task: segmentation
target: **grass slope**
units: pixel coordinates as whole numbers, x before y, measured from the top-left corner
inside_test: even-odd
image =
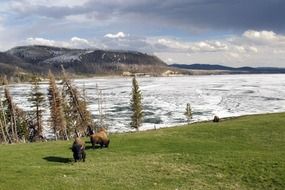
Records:
[[[285,189],[285,113],[253,116],[246,116],[232,119],[217,123],[207,122],[172,128],[128,134],[117,134],[111,135],[111,144],[109,149],[87,150],[87,161],[83,163],[75,163],[71,162],[72,154],[69,148],[72,142],[56,142],[10,145],[0,145],[0,189],[78,189],[190,189]]]

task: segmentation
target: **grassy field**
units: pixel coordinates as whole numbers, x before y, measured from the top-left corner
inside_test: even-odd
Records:
[[[18,190],[35,189],[45,189],[49,190],[56,189],[103,189],[174,189],[253,189],[285,189],[285,113],[275,114],[248,116],[231,119],[217,123],[207,122],[172,128],[144,132],[124,134],[114,134],[110,136],[111,142],[109,149],[100,149],[92,150],[87,142],[87,159],[85,163],[72,163],[72,154],[70,148],[72,142],[53,142],[26,144],[0,145],[0,189],[14,189]]]

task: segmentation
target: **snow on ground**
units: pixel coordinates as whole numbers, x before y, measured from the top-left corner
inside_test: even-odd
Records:
[[[227,117],[253,114],[285,111],[285,75],[222,75],[170,77],[153,77],[137,78],[143,95],[143,101],[145,117],[141,130],[173,126],[179,124],[183,124],[187,122],[184,113],[186,108],[186,104],[190,102],[193,112],[193,118],[191,122],[210,120],[216,115],[222,118]],[[102,89],[105,105],[105,110],[110,132],[121,132],[132,131],[129,126],[131,113],[129,109],[130,104],[131,82],[131,78],[117,77],[102,77],[98,78],[92,78],[76,80],[73,82],[80,88],[85,87],[89,103],[89,107],[95,119],[98,118],[96,84]],[[10,87],[10,92],[14,95],[14,99],[17,104],[25,110],[29,109],[27,98],[30,90],[30,84],[15,84]],[[47,84],[44,84],[41,89],[46,93]]]

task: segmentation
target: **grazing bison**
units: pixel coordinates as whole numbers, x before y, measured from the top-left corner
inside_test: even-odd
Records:
[[[90,141],[92,145],[93,149],[95,149],[96,144],[101,146],[99,147],[101,148],[110,146],[109,145],[110,141],[108,137],[105,129],[104,128],[100,128],[99,130],[100,131],[96,133],[91,135],[90,137]]]
[[[221,119],[217,116],[214,116],[213,122],[219,122],[220,120]]]
[[[72,146],[73,157],[75,162],[83,160],[84,163],[85,161],[86,155],[85,150],[85,146],[84,142],[81,141],[80,138],[75,138],[74,142]]]

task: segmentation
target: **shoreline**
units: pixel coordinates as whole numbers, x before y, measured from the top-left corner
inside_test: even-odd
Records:
[[[179,123],[171,125],[168,125],[165,127],[148,128],[141,130],[131,129],[130,127],[130,131],[122,131],[110,132],[108,131],[109,134],[120,134],[137,133],[142,132],[153,131],[170,128],[183,127],[190,126],[194,124],[206,123],[210,123],[210,122],[214,123],[213,120],[209,119],[210,120],[204,120],[196,121],[188,123]],[[248,114],[236,116],[222,117],[218,118],[221,120],[219,122],[215,122],[217,123],[238,119],[243,117],[260,116],[272,115],[285,113],[285,111],[280,111],[282,112],[276,112],[260,113]]]
[[[216,72],[211,73],[207,73],[207,70],[205,70],[205,73],[183,74],[163,75],[162,74],[158,75],[139,75],[135,77],[140,78],[163,78],[180,77],[184,77],[203,76],[229,76],[248,75],[285,75],[285,73],[226,73],[228,72],[222,73],[214,73]],[[110,74],[103,75],[99,75],[93,74],[95,75],[75,75],[71,77],[71,80],[78,80],[102,78],[103,79],[107,79],[126,78],[131,78],[135,76],[133,75],[129,76],[125,76],[121,74],[116,75]],[[18,81],[20,82],[13,81],[9,81],[9,85],[20,84],[28,84],[31,82],[28,80],[26,81]],[[45,82],[49,79],[46,77],[41,79],[41,82]],[[57,78],[56,76],[56,80],[58,81],[62,80]],[[1,86],[3,86],[2,82],[0,85]]]

